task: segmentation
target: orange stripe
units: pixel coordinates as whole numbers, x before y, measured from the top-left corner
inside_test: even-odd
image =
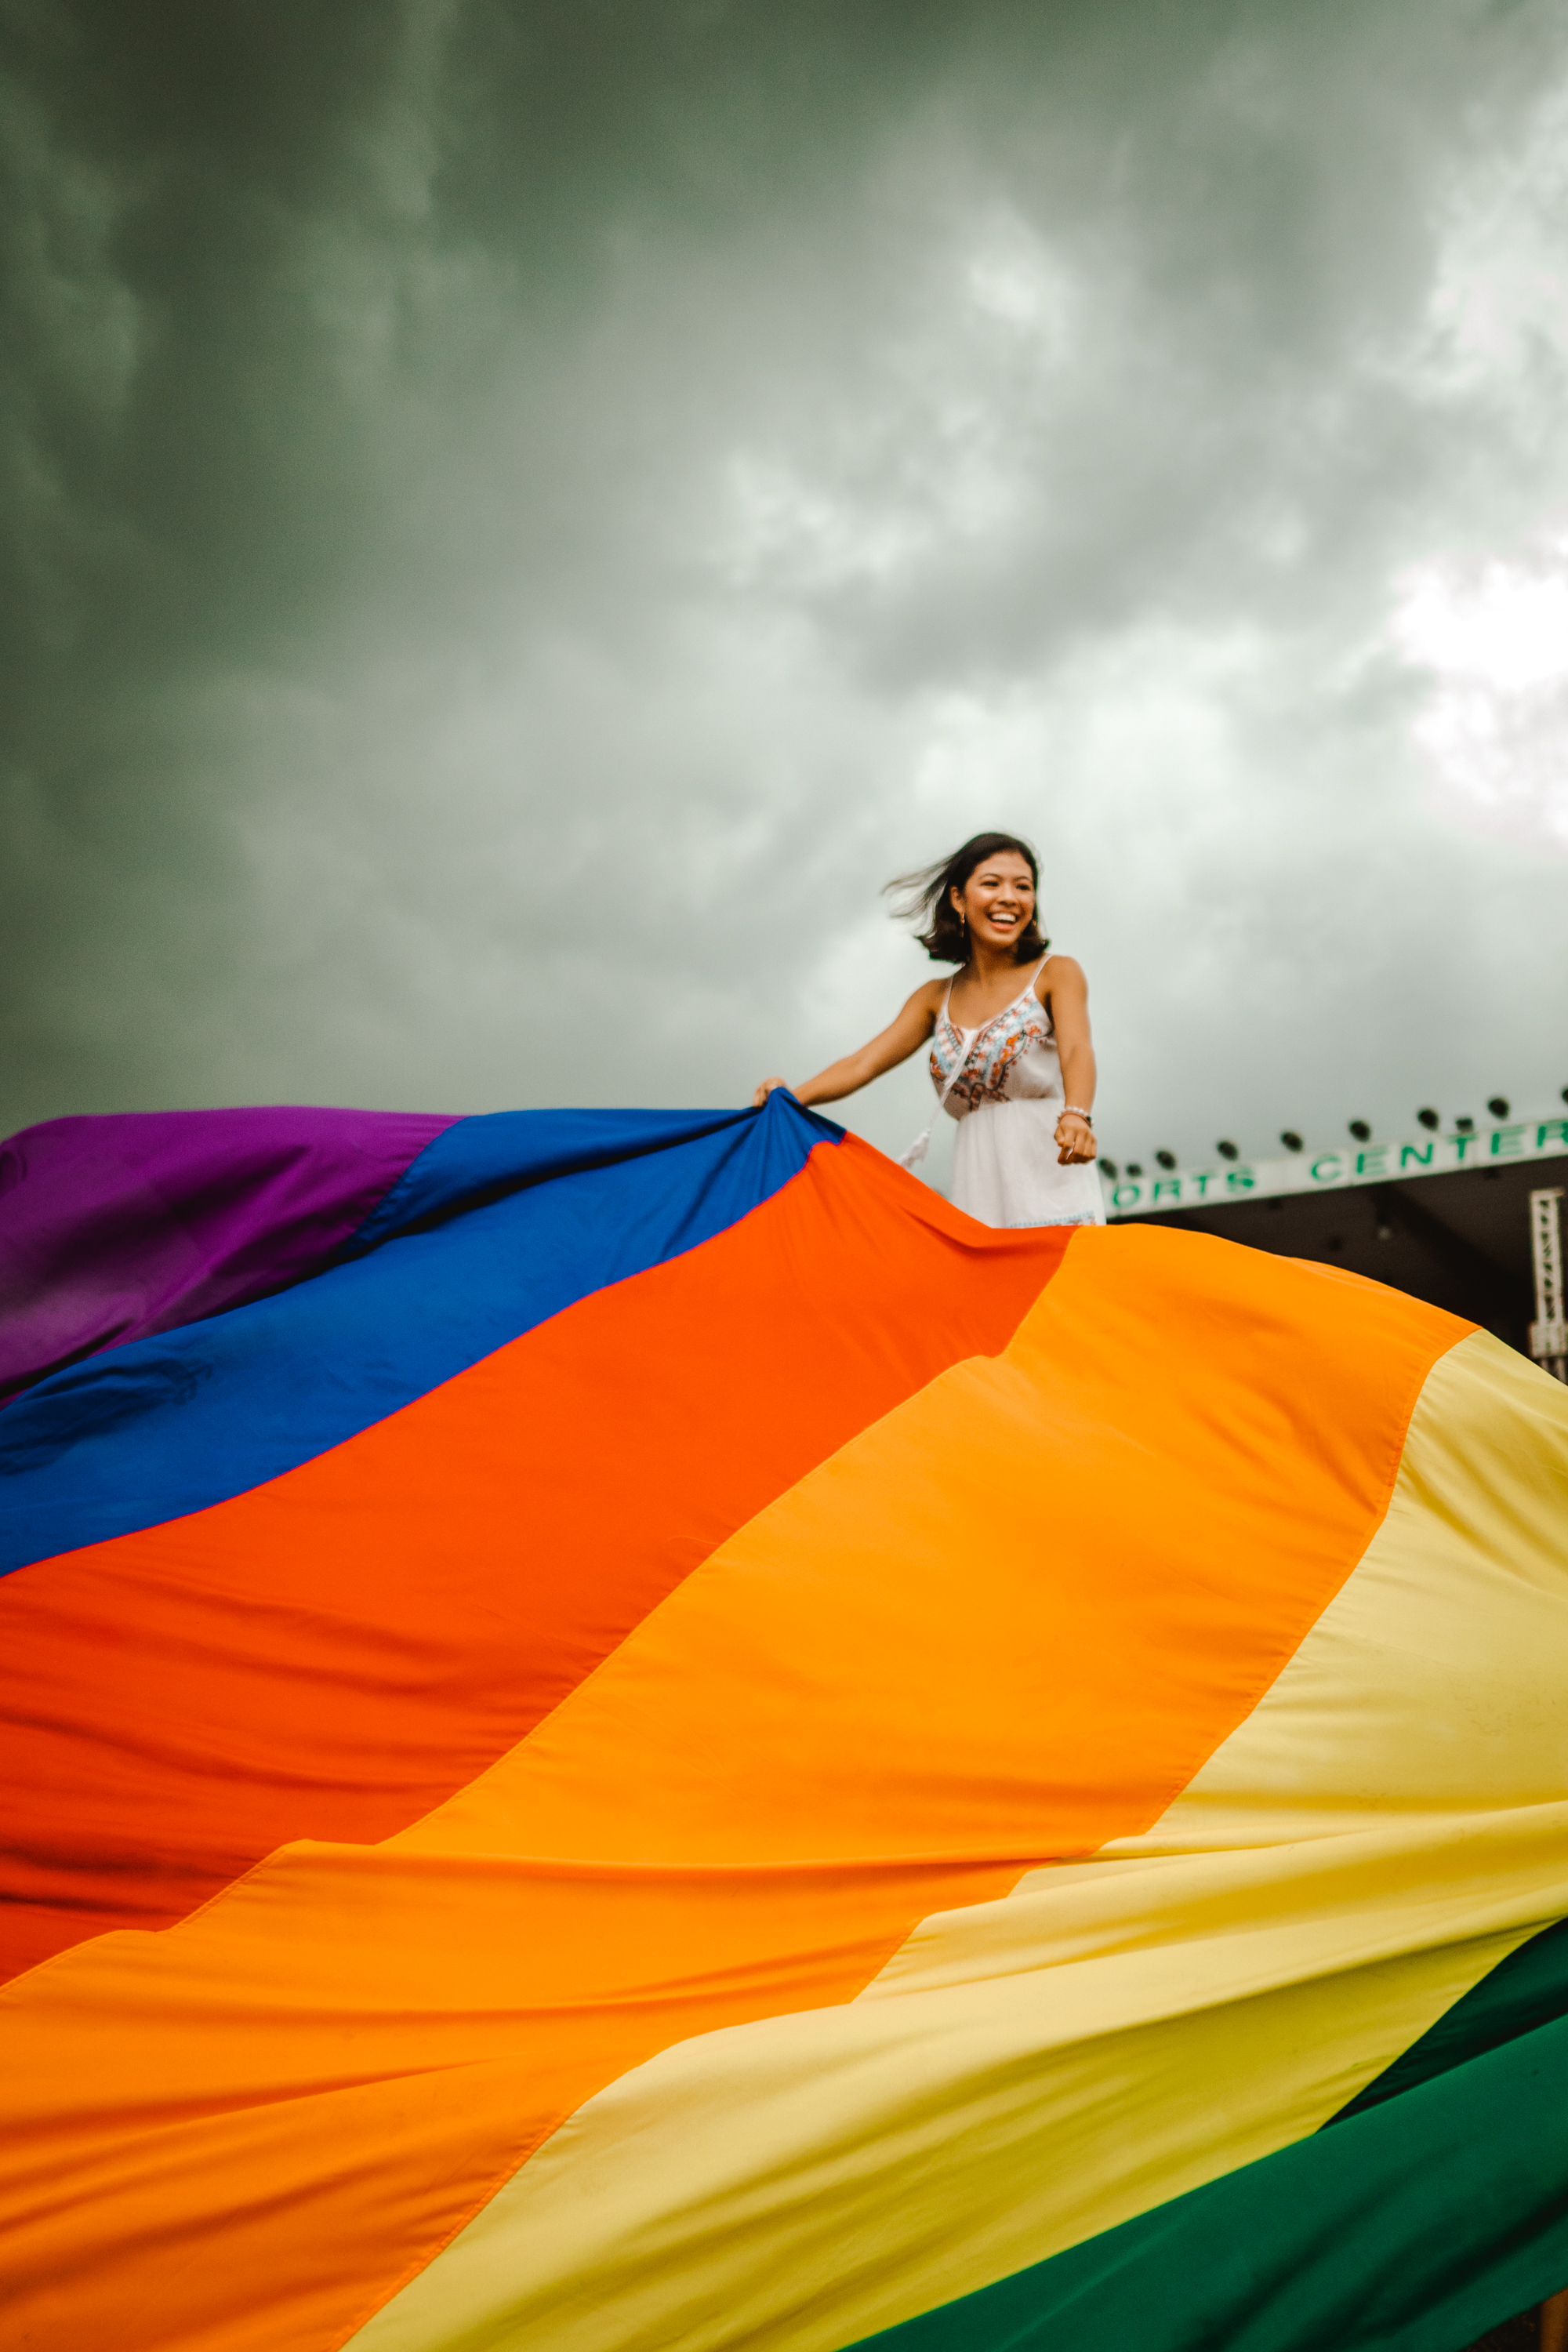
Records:
[[[557,2121],[643,2056],[714,2027],[853,1997],[921,1915],[999,1894],[1026,1866],[1137,1832],[1250,1707],[1353,1565],[1383,1513],[1421,1379],[1465,1326],[1394,1294],[1192,1236],[1132,1228],[1083,1233],[1004,1359],[947,1372],[764,1512],[658,1608],[531,1738],[426,1822],[374,1852],[297,1847],[161,1937],[112,1937],[68,1955],[20,1983],[5,2186],[16,2329],[41,2348],[112,2341],[121,2352],[265,2352],[335,2344],[434,2252]]]
[[[417,1819],[515,1744],[715,1545],[851,1436],[966,1354],[1000,1349],[1061,1259],[1065,1233],[1001,1234],[974,1225],[855,1139],[825,1149],[759,1210],[691,1253],[584,1300],[389,1419],[262,1487],[189,1517],[16,1572],[0,1592],[0,1784],[28,1790],[27,1815],[0,1850],[0,1978],[110,1927],[165,1925],[289,1839],[375,1841]]]

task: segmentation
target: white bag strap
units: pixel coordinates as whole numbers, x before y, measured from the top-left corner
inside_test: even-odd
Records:
[[[925,1129],[900,1157],[899,1165],[911,1171],[926,1156],[937,1118],[942,1114],[949,1094],[966,1066],[969,1055],[966,1033],[953,1029],[959,1044],[958,1057],[953,1069],[941,1091],[932,1117]],[[937,1023],[949,1018],[948,1009],[952,985],[951,978]]]

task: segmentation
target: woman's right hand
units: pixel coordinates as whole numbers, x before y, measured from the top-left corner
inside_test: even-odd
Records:
[[[752,1098],[752,1108],[758,1109],[763,1108],[768,1096],[775,1089],[783,1087],[787,1090],[787,1082],[778,1076],[766,1078],[758,1085]]]

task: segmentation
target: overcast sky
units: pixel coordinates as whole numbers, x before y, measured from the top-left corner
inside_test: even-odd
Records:
[[[1264,1150],[1286,1124],[1329,1141],[1352,1115],[1402,1133],[1417,1102],[1479,1115],[1496,1090],[1532,1112],[1568,1085],[1568,17],[1559,0],[5,0],[4,493],[15,554],[5,578],[1,1127],[72,1111],[289,1099],[468,1110],[540,1103],[733,1101],[769,1070],[799,1078],[866,1036],[931,969],[877,895],[886,877],[995,824],[1039,843],[1046,929],[1089,970],[1110,1151]],[[916,1064],[847,1107],[851,1124],[897,1150],[931,1099]]]

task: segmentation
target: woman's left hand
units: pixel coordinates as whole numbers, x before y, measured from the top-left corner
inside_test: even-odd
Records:
[[[1089,1122],[1079,1113],[1069,1112],[1058,1118],[1055,1132],[1055,1139],[1058,1147],[1058,1164],[1068,1165],[1091,1162],[1097,1158],[1097,1144]]]

